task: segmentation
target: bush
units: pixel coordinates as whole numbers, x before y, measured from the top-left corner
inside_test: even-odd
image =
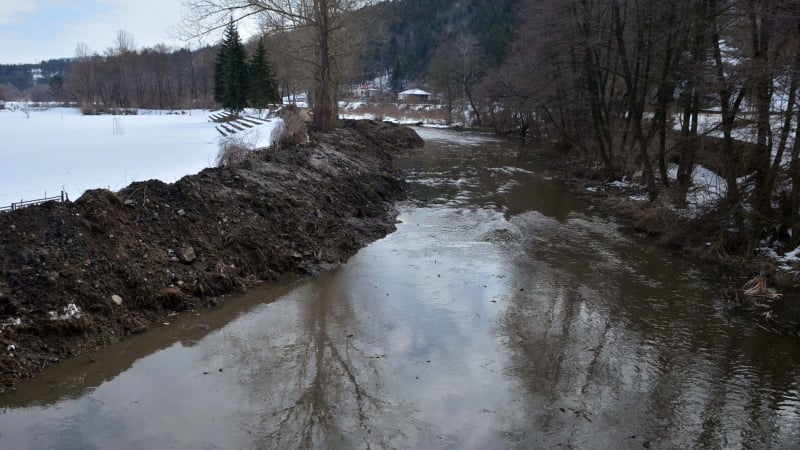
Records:
[[[235,135],[231,135],[220,140],[220,149],[216,161],[217,166],[220,167],[229,166],[238,162],[244,161],[252,150],[252,148],[246,144],[242,138]]]
[[[138,115],[138,108],[129,108],[107,107],[101,105],[87,104],[85,103],[80,105],[80,110],[83,115]]]

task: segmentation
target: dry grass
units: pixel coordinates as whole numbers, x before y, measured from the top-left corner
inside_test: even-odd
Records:
[[[771,301],[783,297],[776,290],[767,286],[767,277],[763,271],[760,274],[746,282],[742,288],[743,295],[767,301]]]
[[[241,139],[237,139],[236,134],[222,139],[220,143],[220,149],[217,158],[216,163],[218,167],[229,166],[237,162],[243,161],[251,150],[251,149],[242,142]]]
[[[82,115],[138,115],[138,108],[133,108],[107,107],[106,106],[90,104],[80,104],[80,110]]]
[[[309,141],[308,130],[308,124],[309,118],[307,110],[303,110],[293,105],[289,105],[282,111],[280,115],[283,120],[283,124],[277,132],[277,136],[273,136],[273,141],[275,141],[281,146],[306,143]]]

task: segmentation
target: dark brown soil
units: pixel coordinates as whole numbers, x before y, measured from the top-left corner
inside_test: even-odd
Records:
[[[171,313],[217,304],[224,295],[241,292],[249,285],[286,274],[309,274],[342,262],[367,243],[394,230],[396,214],[392,203],[404,196],[404,184],[392,165],[398,151],[421,145],[422,141],[412,129],[380,123],[363,121],[346,123],[333,133],[313,135],[312,143],[279,150],[264,161],[247,161],[231,167],[208,169],[170,185],[157,181],[137,182],[118,192],[90,190],[74,203],[50,203],[0,215],[0,359],[0,388],[5,391],[21,378],[29,377],[64,358],[77,355],[146,330],[154,321],[162,321]],[[78,307],[79,317],[61,318],[70,303]]]

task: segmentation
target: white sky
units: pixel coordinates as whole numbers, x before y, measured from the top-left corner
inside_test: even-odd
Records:
[[[170,30],[180,22],[182,10],[181,0],[0,0],[0,63],[6,64],[27,63],[37,63],[43,60],[75,56],[75,50],[78,43],[85,42],[92,51],[102,52],[112,46],[118,29],[133,33],[136,48],[149,47],[162,43],[172,47],[182,47],[189,44],[174,37]],[[212,36],[212,42],[220,36]]]

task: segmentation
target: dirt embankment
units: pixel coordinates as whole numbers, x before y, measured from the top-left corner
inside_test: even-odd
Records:
[[[404,195],[404,184],[392,166],[395,152],[423,144],[412,129],[374,122],[349,122],[331,134],[313,136],[312,143],[280,150],[263,161],[248,161],[232,167],[208,169],[170,184],[154,181],[135,183],[116,193],[105,190],[89,191],[73,203],[52,203],[0,215],[0,389],[6,390],[19,378],[29,377],[64,358],[77,355],[143,331],[154,321],[161,321],[172,312],[216,304],[223,295],[243,291],[249,284],[291,273],[311,273],[346,260],[366,243],[393,231],[396,215],[392,203]]]

